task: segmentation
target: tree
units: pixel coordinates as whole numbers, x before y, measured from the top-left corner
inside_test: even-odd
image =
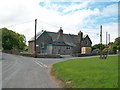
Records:
[[[2,33],[0,29],[0,50],[2,50]]]
[[[114,42],[110,42],[106,47],[103,43],[102,46],[102,51],[108,51],[110,53],[116,53],[117,49],[118,50],[120,51],[120,37],[119,37],[117,38],[116,38]],[[92,50],[100,50],[100,44],[96,44],[92,46]]]
[[[114,43],[117,45],[120,45],[120,37],[116,38]]]
[[[1,36],[2,38],[2,44],[3,50],[10,50],[14,49],[19,50],[24,50],[24,49],[26,45],[25,42],[26,44],[26,40],[24,35],[17,33],[11,30],[9,30],[6,28],[1,28],[0,31],[0,33],[3,33],[1,34],[0,35],[3,35]]]
[[[105,47],[105,45],[104,44],[100,45],[102,44],[96,44],[92,46],[92,50],[97,49],[101,50],[100,49],[102,45],[102,51]]]
[[[120,50],[120,37],[119,37],[117,38],[116,38],[114,42],[110,42],[108,45],[108,51],[114,53],[116,53],[117,50]]]
[[[116,49],[119,49],[120,45],[120,37],[119,37],[115,39],[114,43],[118,48]]]
[[[116,38],[115,40],[112,48],[114,52],[117,52],[115,51],[120,50],[120,37]]]

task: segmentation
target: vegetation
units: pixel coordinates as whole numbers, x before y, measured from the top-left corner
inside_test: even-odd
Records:
[[[25,42],[26,44],[26,41],[25,36],[21,34],[15,32],[11,30],[9,30],[6,28],[1,28],[0,31],[0,36],[2,39],[2,45],[1,43],[3,50],[13,50],[11,49],[18,50],[24,50],[26,46]]]
[[[0,50],[2,50],[2,34],[0,30]]]
[[[60,54],[51,54],[53,55],[45,54],[37,54],[37,58],[61,58]],[[20,53],[20,55],[30,57],[34,57],[34,54],[31,54],[27,52],[22,52],[24,53]]]
[[[120,50],[120,37],[116,38],[113,45],[112,44],[113,48],[112,46],[113,50],[113,51]]]
[[[103,44],[102,45],[102,51],[109,51],[111,53],[116,53],[117,49],[118,50],[120,51],[120,37],[119,37],[117,38],[116,38],[114,42],[110,42],[107,46]],[[92,46],[92,50],[100,51],[100,44],[96,44]]]
[[[106,47],[105,46],[103,43],[102,46],[100,45],[102,44],[94,44],[96,45],[92,46],[92,50],[97,49],[101,50],[100,49],[100,47],[102,47],[102,50]]]
[[[116,88],[118,87],[117,83],[118,85],[118,57],[116,56],[109,56],[107,59],[103,60],[99,59],[99,57],[88,58],[84,58],[74,59],[58,63],[53,65],[53,69],[52,70],[59,80],[63,81],[63,82],[65,86],[64,87],[70,88],[68,87],[75,88]]]

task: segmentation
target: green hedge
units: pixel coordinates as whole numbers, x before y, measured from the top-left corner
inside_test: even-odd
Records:
[[[50,54],[52,55],[48,54],[37,54],[37,58],[60,58],[62,57],[58,54]],[[30,57],[34,57],[34,54],[25,53],[21,53],[20,55]]]

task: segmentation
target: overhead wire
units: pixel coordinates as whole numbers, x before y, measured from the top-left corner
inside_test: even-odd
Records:
[[[27,21],[16,24],[5,26],[6,27],[13,27],[24,24],[29,23],[34,21],[32,20],[28,20],[30,21]]]
[[[4,27],[13,27],[24,24],[32,22],[34,22],[34,20],[30,20],[28,21],[22,22],[20,23],[7,26]],[[60,26],[54,25],[47,22],[43,21],[39,19],[38,18],[38,22],[43,23],[56,28],[60,28]],[[84,33],[93,33],[97,35],[100,33],[96,33],[92,31],[84,31]],[[67,29],[66,27],[65,29]],[[69,30],[69,29],[68,28],[68,30]]]

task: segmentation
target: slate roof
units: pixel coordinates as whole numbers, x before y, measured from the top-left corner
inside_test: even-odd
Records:
[[[44,33],[43,29],[42,31],[37,33],[36,35],[36,39],[40,37],[39,36],[43,34]],[[34,41],[35,39],[35,37],[33,37],[28,41]]]
[[[72,46],[76,46],[76,43],[80,42],[78,40],[78,35],[70,34],[63,34],[63,37],[64,43],[61,44],[66,44]],[[53,32],[45,31],[50,35],[48,36],[52,37],[53,43],[57,44],[56,43],[58,44],[57,40],[58,34],[57,32]],[[41,34],[45,32],[44,31],[40,31],[42,32],[37,33],[37,35],[36,39],[41,35],[43,35]],[[33,37],[28,41],[34,41],[34,37]],[[87,35],[84,35],[83,39],[86,38]]]

